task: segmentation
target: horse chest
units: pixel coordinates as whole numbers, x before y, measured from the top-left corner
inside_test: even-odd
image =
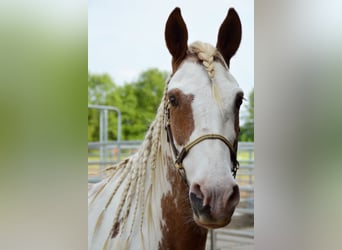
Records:
[[[162,250],[169,249],[179,250],[188,249],[205,249],[205,245],[207,236],[207,230],[199,227],[193,222],[190,211],[191,210],[189,206],[188,201],[184,200],[176,202],[172,200],[171,196],[166,196],[162,201],[163,206],[162,207],[163,219],[164,223],[162,227],[162,237],[160,243],[159,241],[158,249]]]
[[[207,235],[207,230],[199,227],[195,224],[192,218],[191,208],[188,196],[188,187],[184,182],[180,175],[173,169],[171,160],[169,159],[167,178],[171,184],[171,190],[161,198],[162,219],[163,223],[161,228],[162,230],[162,237],[160,243],[159,241],[158,249],[198,249],[204,249]]]

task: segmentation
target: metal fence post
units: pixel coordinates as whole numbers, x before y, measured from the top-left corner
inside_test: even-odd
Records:
[[[121,131],[122,115],[120,110],[116,107],[110,106],[96,105],[92,105],[88,104],[88,108],[96,109],[99,110],[99,141],[100,143],[98,147],[99,151],[99,160],[100,170],[103,170],[106,166],[106,165],[110,164],[111,159],[108,158],[112,155],[107,153],[108,147],[108,128],[109,124],[108,120],[108,111],[113,111],[117,113],[118,117],[117,142],[117,148],[118,150],[116,162],[119,162],[121,159]],[[103,177],[101,174],[99,178]],[[88,145],[89,147],[89,142]]]
[[[216,250],[216,235],[213,229],[210,229],[210,250]]]
[[[100,161],[103,162],[104,160],[104,153],[103,149],[104,137],[104,116],[103,109],[100,109],[99,126],[99,140],[101,144],[100,145],[99,151]],[[101,166],[100,164],[100,170],[102,173],[103,168],[102,164]]]
[[[121,112],[118,108],[117,110],[118,116],[118,131],[117,140],[118,156],[118,161],[122,160],[121,159],[121,125],[122,121]]]
[[[252,170],[250,167],[249,172],[249,184],[252,185]],[[252,162],[252,149],[250,149],[249,152],[249,163]]]

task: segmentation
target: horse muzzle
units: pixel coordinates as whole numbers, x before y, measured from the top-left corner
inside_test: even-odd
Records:
[[[199,185],[195,184],[190,186],[190,201],[191,207],[193,211],[194,216],[194,220],[199,226],[207,228],[218,228],[223,227],[229,224],[236,207],[238,205],[240,198],[239,186],[235,184],[228,189],[224,191],[201,189]]]

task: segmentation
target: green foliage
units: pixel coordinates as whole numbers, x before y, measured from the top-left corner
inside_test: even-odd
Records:
[[[92,75],[88,72],[88,103],[90,104],[105,105],[107,101],[107,96],[111,94],[111,93],[115,91],[116,86],[108,74],[96,75],[97,74]]]
[[[90,104],[98,104],[118,107],[122,113],[122,140],[139,140],[143,139],[148,127],[155,117],[157,109],[161,101],[163,93],[165,81],[167,76],[167,72],[162,72],[157,69],[150,69],[141,73],[138,80],[121,86],[116,86],[108,75],[89,75],[88,80],[88,100]],[[98,129],[99,125],[98,110],[88,110],[88,141],[99,141]],[[113,140],[117,139],[117,114],[113,112],[108,112],[109,118],[108,124],[109,126],[109,140]]]
[[[239,141],[254,141],[254,89],[253,89],[249,96],[248,100],[247,111],[248,111],[248,115],[245,122],[241,127],[240,125],[240,130]]]
[[[157,69],[151,69],[141,73],[137,81],[130,84],[125,84],[122,94],[122,99],[124,102],[122,107],[123,117],[123,139],[143,139],[146,132],[150,124],[154,119],[163,94],[164,86],[167,75],[167,72],[161,72]]]
[[[88,71],[88,104],[108,105],[108,101],[109,97],[113,95],[117,88],[115,84],[112,80],[108,74],[96,75],[98,74],[90,74]],[[94,109],[88,109],[88,141],[99,141],[99,112]]]

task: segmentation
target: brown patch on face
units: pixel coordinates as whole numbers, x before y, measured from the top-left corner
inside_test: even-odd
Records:
[[[176,142],[180,145],[184,145],[188,142],[191,135],[194,129],[194,122],[191,104],[194,98],[194,95],[185,95],[180,89],[174,89],[168,92],[168,99],[170,103],[170,120],[171,130],[174,138]]]
[[[177,249],[181,250],[186,249],[205,249],[205,245],[207,236],[207,229],[199,227],[193,220],[192,215],[192,211],[189,200],[189,190],[181,177],[174,167],[171,159],[169,157],[168,162],[168,172],[167,176],[172,187],[172,191],[163,196],[161,201],[162,215],[165,224],[161,224],[162,230],[162,239],[158,247],[160,249]]]

